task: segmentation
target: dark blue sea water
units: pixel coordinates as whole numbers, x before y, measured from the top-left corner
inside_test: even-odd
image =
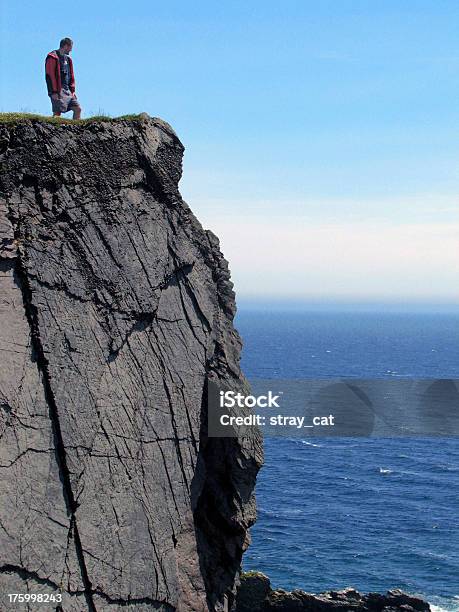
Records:
[[[459,611],[459,439],[455,438],[339,438],[322,438],[314,441],[268,437],[265,441],[265,465],[260,473],[256,489],[259,517],[252,531],[252,544],[244,558],[244,568],[260,570],[268,574],[276,587],[301,588],[314,592],[351,586],[363,591],[381,591],[396,587],[425,596],[439,610]],[[236,322],[244,341],[242,366],[248,378],[393,377],[459,378],[459,313],[273,311],[241,309]]]

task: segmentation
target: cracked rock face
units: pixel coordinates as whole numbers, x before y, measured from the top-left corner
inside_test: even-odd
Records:
[[[255,513],[253,490],[262,455],[260,439],[209,439],[206,434],[206,378],[246,390],[239,366],[241,342],[233,326],[235,303],[227,265],[214,234],[204,231],[178,193],[183,147],[168,124],[145,116],[137,119],[85,124],[55,124],[27,121],[0,127],[0,430],[0,585],[2,610],[22,609],[6,600],[4,593],[63,594],[58,610],[222,610],[233,605],[236,578]]]

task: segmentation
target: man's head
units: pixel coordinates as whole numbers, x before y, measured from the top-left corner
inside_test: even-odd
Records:
[[[73,40],[67,37],[61,40],[59,50],[63,53],[68,54],[71,52],[73,45]]]

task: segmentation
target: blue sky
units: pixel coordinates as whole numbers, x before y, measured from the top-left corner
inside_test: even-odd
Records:
[[[73,38],[78,93],[86,116],[103,112],[113,115],[145,111],[170,122],[186,146],[181,192],[203,224],[219,234],[225,255],[229,258],[236,287],[241,296],[318,299],[458,302],[459,72],[459,3],[451,0],[328,0],[225,2],[86,2],[60,7],[30,0],[3,0],[1,7],[0,111],[25,110],[49,114],[43,71],[44,56],[66,34]]]

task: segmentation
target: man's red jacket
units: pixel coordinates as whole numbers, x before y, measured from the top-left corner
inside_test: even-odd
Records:
[[[57,51],[52,51],[46,56],[45,67],[45,74],[48,91],[48,96],[57,93],[59,94],[62,88],[61,79],[60,64]],[[73,66],[73,62],[70,56],[68,56],[70,75],[70,83],[69,87],[71,92],[75,92],[75,82]]]

